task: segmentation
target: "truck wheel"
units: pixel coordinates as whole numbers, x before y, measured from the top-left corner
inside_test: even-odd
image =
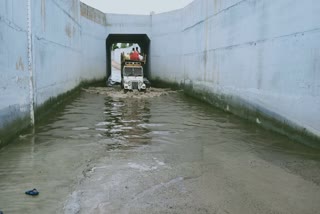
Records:
[[[128,91],[128,89],[124,89],[124,90],[125,95]]]

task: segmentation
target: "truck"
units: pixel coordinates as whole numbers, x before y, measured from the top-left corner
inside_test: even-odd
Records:
[[[147,87],[146,82],[145,84],[146,80],[144,77],[144,72],[143,68],[145,64],[146,60],[146,56],[144,56],[143,60],[130,60],[125,57],[125,56],[121,55],[121,89],[122,87],[125,93],[129,91],[137,90],[139,91],[146,92]]]

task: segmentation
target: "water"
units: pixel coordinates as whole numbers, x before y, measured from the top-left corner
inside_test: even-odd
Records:
[[[200,102],[185,97],[180,93],[146,99],[130,99],[112,98],[83,92],[81,95],[37,125],[34,134],[21,136],[0,151],[0,209],[6,213],[185,213],[317,213],[320,209],[320,151],[316,150],[289,140],[282,136],[261,129],[257,126],[220,111]],[[35,197],[25,195],[24,192],[35,187],[40,191],[40,195]]]

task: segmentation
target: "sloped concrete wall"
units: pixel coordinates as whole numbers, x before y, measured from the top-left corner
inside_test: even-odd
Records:
[[[269,116],[287,124],[306,130],[320,136],[320,22],[316,21],[320,19],[320,2],[313,0],[300,1],[286,0],[273,1],[263,0],[196,0],[181,11],[155,15],[152,23],[153,35],[151,55],[152,55],[152,77],[176,83],[183,83],[195,93],[201,94],[203,99],[215,99],[214,103],[230,111],[237,111],[227,104],[237,104]],[[256,118],[257,123],[265,123],[261,118]],[[173,60],[168,59],[171,55]]]
[[[30,1],[31,17],[32,24],[30,30],[32,34],[31,44],[32,50],[30,58],[32,67],[32,75],[29,74],[28,67],[28,28],[27,21],[28,1],[12,0],[2,0],[0,4],[0,142],[12,129],[1,130],[6,126],[11,125],[13,121],[25,118],[25,126],[30,124],[30,94],[33,94],[35,107],[39,106],[49,99],[64,93],[76,87],[82,81],[87,81],[97,79],[103,79],[106,75],[106,61],[105,38],[107,37],[105,15],[99,11],[92,8],[87,7],[78,0],[44,0]],[[30,78],[32,79],[33,87],[29,84]],[[13,131],[19,131],[20,127]]]

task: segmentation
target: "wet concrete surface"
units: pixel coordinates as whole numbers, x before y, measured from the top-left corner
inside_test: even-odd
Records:
[[[20,136],[16,141],[0,150],[0,209],[6,213],[84,213],[242,213],[246,214],[251,213],[320,213],[320,151],[291,141],[277,134],[262,129],[207,105],[185,97],[179,93],[166,93],[161,96],[150,97],[141,99],[115,96],[110,97],[94,93],[82,92],[80,96],[36,126],[34,134]],[[25,190],[36,188],[40,191],[40,195],[35,197],[24,195]]]

